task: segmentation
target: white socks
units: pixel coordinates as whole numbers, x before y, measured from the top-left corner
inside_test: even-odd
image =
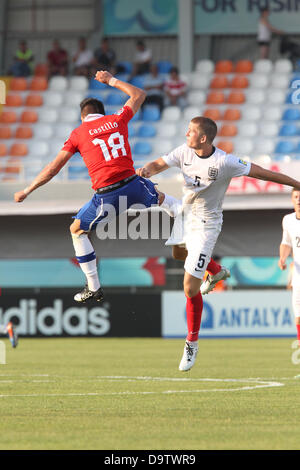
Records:
[[[73,245],[75,250],[76,257],[79,264],[87,279],[89,291],[90,290],[94,292],[98,290],[100,286],[100,283],[98,275],[96,255],[93,247],[86,233],[80,235],[72,234]]]

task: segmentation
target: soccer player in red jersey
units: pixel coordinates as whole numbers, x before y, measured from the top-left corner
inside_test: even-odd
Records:
[[[121,212],[135,204],[143,204],[146,208],[158,203],[159,195],[151,181],[137,175],[134,169],[130,146],[128,140],[128,123],[141,106],[146,96],[144,91],[128,83],[117,79],[106,71],[98,71],[96,75],[96,79],[120,90],[130,96],[124,106],[115,114],[106,116],[102,102],[93,98],[87,98],[80,103],[82,124],[73,130],[63,147],[54,160],[47,165],[27,188],[16,193],[14,197],[16,202],[21,202],[34,190],[50,181],[63,167],[76,151],[80,153],[87,167],[95,193],[92,199],[80,209],[70,227],[75,253],[80,266],[86,277],[87,281],[85,288],[74,296],[74,300],[78,302],[84,302],[90,299],[101,301],[103,297],[97,270],[96,254],[88,236],[89,232],[105,219],[106,223]],[[127,207],[119,207],[120,196],[123,200],[126,195]],[[108,206],[114,209],[107,215]]]

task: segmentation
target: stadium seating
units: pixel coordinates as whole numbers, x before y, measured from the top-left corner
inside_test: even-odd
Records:
[[[211,74],[214,72],[215,66],[214,62],[210,60],[206,59],[197,61],[195,69],[197,73],[198,72],[204,74]]]
[[[157,133],[155,126],[154,126],[150,124],[144,124],[140,126],[137,132],[137,136],[143,138],[145,138],[154,137]]]
[[[228,60],[221,60],[217,62],[215,66],[215,73],[219,73],[228,74],[233,72],[234,66],[232,61]]]
[[[180,119],[181,115],[181,109],[176,106],[171,106],[164,108],[164,109],[162,113],[162,119],[163,123],[165,121],[177,122]]]
[[[241,60],[237,62],[234,68],[234,72],[237,73],[248,74],[252,73],[253,69],[253,65],[252,61],[248,60]]]
[[[158,121],[160,118],[160,111],[158,107],[149,105],[150,106],[145,106],[142,112],[142,117],[143,121]]]

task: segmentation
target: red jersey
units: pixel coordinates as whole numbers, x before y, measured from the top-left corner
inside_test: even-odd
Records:
[[[130,146],[128,140],[128,122],[134,116],[131,107],[125,106],[115,114],[106,116],[99,114],[89,114],[81,125],[72,131],[69,138],[65,143],[62,150],[74,153],[79,151],[85,163],[92,181],[92,189],[97,189],[115,183],[135,174]]]

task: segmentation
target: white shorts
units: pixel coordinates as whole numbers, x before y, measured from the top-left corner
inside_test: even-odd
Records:
[[[203,279],[207,266],[210,261],[216,242],[221,231],[222,223],[211,222],[207,222],[199,229],[189,232],[185,237],[185,242],[188,253],[184,266],[186,272],[199,279]]]
[[[292,289],[292,300],[293,310],[295,317],[300,317],[300,290],[298,286],[297,289],[295,288]]]

